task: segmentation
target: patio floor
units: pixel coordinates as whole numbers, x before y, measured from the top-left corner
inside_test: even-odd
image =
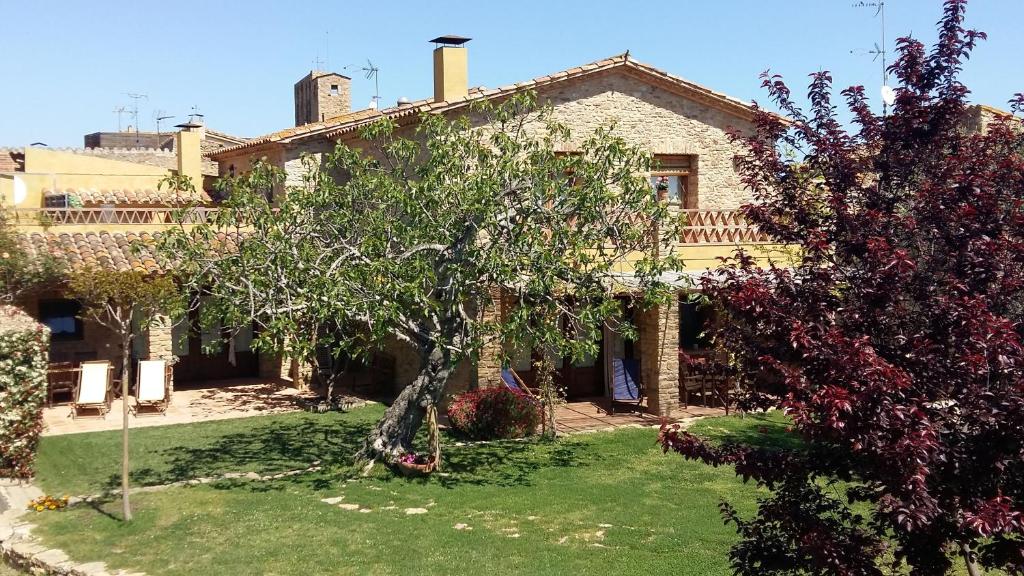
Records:
[[[300,392],[287,384],[257,378],[206,382],[202,388],[175,390],[165,415],[153,414],[129,415],[131,428],[236,418],[293,411],[301,409],[298,403]],[[122,401],[118,399],[113,401],[110,411],[102,418],[86,415],[72,419],[70,405],[59,405],[43,409],[44,436],[120,429],[122,421]],[[130,405],[134,405],[134,398],[129,396]]]
[[[662,418],[642,411],[647,406],[641,405],[640,410],[616,406],[616,412],[610,416],[607,411],[607,402],[603,397],[569,402],[558,407],[556,411],[556,422],[559,434],[569,434],[603,429],[633,426],[655,426],[661,424]],[[692,418],[710,416],[725,416],[725,410],[721,408],[698,406],[680,407],[672,421],[676,421]]]
[[[129,415],[131,428],[227,419],[288,412],[303,409],[299,401],[303,394],[286,383],[256,379],[209,381],[201,388],[175,390],[165,415],[153,414]],[[594,398],[569,402],[558,407],[556,416],[559,435],[622,427],[655,426],[661,423],[661,418],[642,411],[647,408],[642,404],[639,410],[624,406],[616,406],[616,414],[608,415],[606,399]],[[113,400],[111,409],[103,418],[87,415],[72,419],[69,405],[58,405],[43,409],[44,436],[112,430],[121,428],[121,399]],[[690,406],[680,408],[673,421],[699,417],[726,415],[722,408]],[[129,402],[133,405],[135,400],[129,395]]]

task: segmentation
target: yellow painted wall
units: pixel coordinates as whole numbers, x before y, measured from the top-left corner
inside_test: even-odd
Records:
[[[155,189],[161,180],[173,172],[164,168],[73,153],[29,147],[25,149],[25,172],[0,174],[0,192],[4,206],[16,208],[38,208],[42,206],[43,191],[85,188],[101,190],[106,189]],[[23,202],[14,205],[14,189],[16,180],[25,186],[26,196]]]
[[[71,174],[101,176],[105,175],[124,176],[164,176],[168,171],[163,168],[69,152],[50,150],[34,147],[26,147],[25,152],[25,173],[48,173]]]

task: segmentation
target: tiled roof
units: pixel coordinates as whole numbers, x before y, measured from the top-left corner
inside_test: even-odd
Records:
[[[154,242],[160,236],[159,232],[51,232],[20,233],[19,238],[26,251],[31,255],[49,254],[72,270],[90,267],[100,267],[122,271],[135,270],[147,273],[159,273],[163,272],[157,260],[153,246]],[[216,234],[210,248],[220,253],[231,252],[237,249],[239,235],[235,233],[221,233]]]
[[[201,204],[208,204],[212,202],[210,195],[204,191],[196,191],[192,193],[181,193],[167,188],[161,189],[106,189],[84,188],[68,188],[66,189],[43,189],[44,196],[50,196],[67,194],[77,196],[84,206],[95,206],[112,204],[171,206],[196,203]]]
[[[38,255],[49,254],[65,264],[72,270],[95,266],[123,271],[134,270],[149,273],[161,272],[151,248],[155,235],[147,232],[135,233],[86,232],[80,233],[34,232],[21,234],[21,241],[29,253]]]
[[[476,101],[504,97],[520,91],[543,88],[553,84],[583,77],[616,68],[622,68],[628,72],[663,84],[665,88],[714,106],[743,118],[752,117],[751,104],[705,87],[648,65],[637,62],[626,53],[592,63],[496,89],[489,89],[481,87],[470,89],[468,95],[453,101],[434,102],[431,98],[379,110],[369,109],[351,113],[322,121],[284,130],[250,140],[242,145],[225,148],[208,155],[214,159],[223,154],[271,143],[287,144],[313,137],[324,137],[331,139],[358,129],[381,117],[397,119],[410,117],[414,118],[424,113],[439,113],[464,107]]]
[[[352,122],[357,122],[362,120],[379,118],[383,115],[379,110],[367,109],[338,116],[322,121],[285,129],[266,135],[250,139],[244,143],[236,146],[226,147],[206,155],[210,157],[215,157],[226,152],[231,152],[259,146],[263,144],[281,142],[305,135],[320,133],[325,129]]]

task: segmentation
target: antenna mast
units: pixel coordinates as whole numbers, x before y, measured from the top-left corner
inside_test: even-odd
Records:
[[[161,133],[161,121],[173,118],[175,117],[172,115],[167,115],[164,110],[155,110],[154,114],[156,126],[156,132],[158,136],[158,143],[159,141],[159,137]]]
[[[883,116],[887,115],[888,102],[887,100],[891,99],[891,89],[888,84],[885,15],[885,0],[879,0],[872,2],[868,2],[863,0],[851,5],[856,8],[866,8],[870,7],[876,9],[874,16],[880,18],[880,27],[881,45],[876,43],[873,50],[867,52],[873,56],[873,61],[881,60],[881,64],[883,112]]]
[[[118,132],[122,132],[122,118],[123,114],[127,111],[127,108],[123,106],[117,106],[113,111],[113,113],[117,114],[118,122]]]
[[[139,128],[139,123],[138,119],[139,115],[138,101],[141,99],[148,99],[148,96],[144,94],[134,93],[125,93],[128,97],[133,99],[133,106],[130,113],[133,119],[133,124],[134,122],[136,136],[135,141],[136,146],[140,145]]]
[[[368,80],[373,79],[375,90],[372,99],[372,104],[379,105],[380,96],[379,95],[379,68],[374,65],[371,60],[367,59],[367,63],[365,66],[351,65],[343,67],[343,70],[350,70],[357,69],[364,72],[364,77]]]

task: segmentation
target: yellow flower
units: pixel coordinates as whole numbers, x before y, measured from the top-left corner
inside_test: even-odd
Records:
[[[36,505],[35,509],[40,512],[44,510],[44,507],[41,505]]]

